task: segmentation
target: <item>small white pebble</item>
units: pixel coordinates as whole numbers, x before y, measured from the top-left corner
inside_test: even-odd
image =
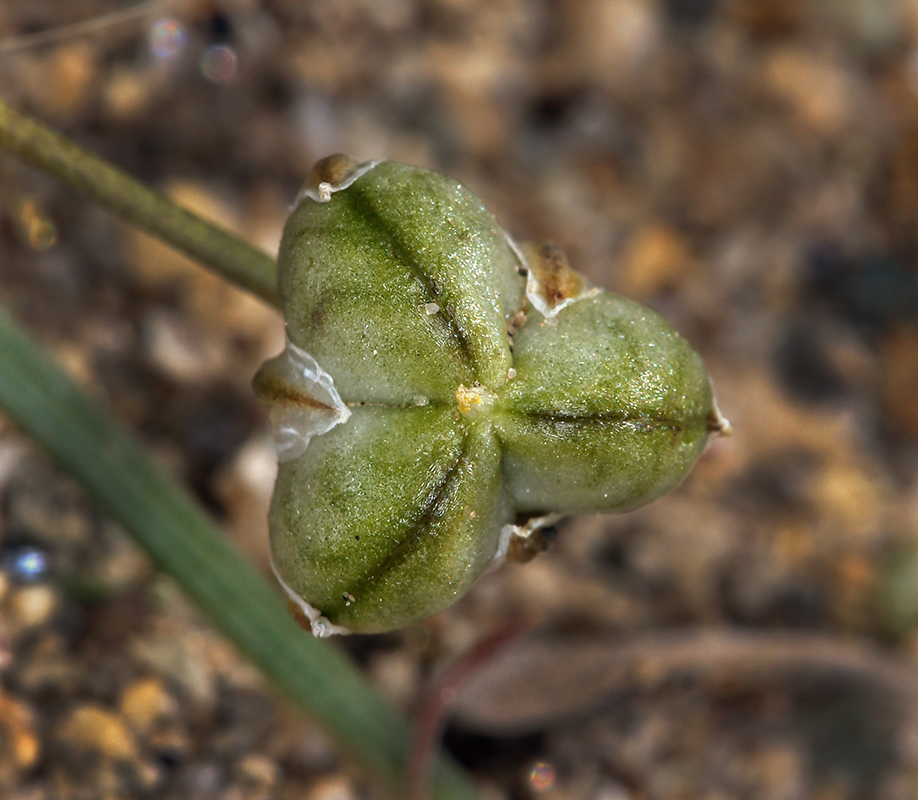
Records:
[[[430,316],[435,314],[439,312],[440,308],[438,304],[434,302],[429,303],[425,304],[424,309],[425,313]]]
[[[349,780],[343,776],[341,777],[326,778],[313,786],[307,796],[307,800],[355,800],[356,796]]]
[[[278,780],[278,767],[273,761],[264,755],[250,754],[242,759],[236,766],[238,776],[251,783],[262,786],[273,786]]]
[[[39,584],[22,588],[12,595],[11,606],[17,621],[22,627],[28,628],[37,627],[46,623],[53,617],[57,610],[57,599],[55,591],[46,585]]]

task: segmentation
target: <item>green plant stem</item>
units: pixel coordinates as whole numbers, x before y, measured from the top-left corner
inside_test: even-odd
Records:
[[[146,456],[140,445],[87,397],[0,309],[0,406],[27,433],[40,442],[147,551],[164,571],[171,575],[223,633],[305,711],[361,766],[396,797],[404,797],[404,777],[410,743],[408,726],[365,683],[356,667],[332,646],[307,636],[291,619],[278,595],[227,543],[199,505]],[[432,797],[438,800],[474,800],[476,793],[466,777],[442,755],[434,767]]]
[[[120,170],[87,152],[59,133],[16,111],[0,99],[0,147],[42,169],[101,203],[123,219],[156,236],[200,262],[223,277],[252,292],[273,305],[278,305],[275,262],[270,256],[236,236],[179,206],[163,195],[150,190]]]

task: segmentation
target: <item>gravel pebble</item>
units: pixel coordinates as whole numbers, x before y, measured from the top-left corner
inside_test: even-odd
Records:
[[[14,622],[21,629],[36,628],[46,624],[54,617],[58,609],[58,596],[53,587],[43,584],[24,586],[14,591],[9,600]]]
[[[135,761],[138,757],[138,751],[134,738],[121,718],[110,710],[97,706],[87,704],[75,708],[65,717],[58,730],[58,737],[61,744],[75,753],[95,752],[111,760]]]
[[[120,711],[131,727],[139,734],[149,733],[157,723],[165,719],[176,718],[179,714],[179,703],[166,689],[161,679],[152,676],[135,682],[124,688],[120,702]]]
[[[42,750],[41,744],[36,728],[36,714],[29,705],[0,691],[0,788],[5,790],[17,784],[20,778],[30,770],[39,760]]]

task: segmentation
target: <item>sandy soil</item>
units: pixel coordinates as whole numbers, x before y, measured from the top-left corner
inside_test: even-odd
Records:
[[[647,508],[624,516],[568,519],[547,556],[488,575],[453,609],[399,634],[342,640],[381,692],[412,715],[437,669],[510,620],[525,616],[536,629],[484,666],[460,701],[445,741],[494,800],[804,800],[918,798],[918,477],[918,6],[905,0],[499,0],[189,0],[151,6],[147,15],[42,45],[28,35],[108,14],[114,0],[0,2],[0,93],[130,172],[269,249],[276,247],[287,209],[313,161],[334,151],[402,160],[454,175],[481,196],[515,236],[553,239],[594,283],[658,308],[703,354],[736,435],[716,443],[680,489]],[[0,795],[10,799],[175,798],[354,800],[374,794],[309,722],[298,719],[43,453],[0,419]],[[0,300],[216,514],[241,549],[266,568],[266,510],[275,468],[267,424],[248,384],[261,361],[280,350],[283,333],[279,315],[127,227],[45,176],[0,156]]]

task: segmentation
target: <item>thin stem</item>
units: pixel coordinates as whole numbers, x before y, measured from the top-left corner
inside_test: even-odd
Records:
[[[503,648],[526,631],[531,625],[520,618],[506,623],[480,641],[459,659],[424,695],[416,717],[406,779],[406,792],[408,800],[429,800],[428,782],[431,763],[437,751],[438,741],[447,720],[448,713],[465,683]]]
[[[356,666],[332,646],[304,634],[288,614],[277,592],[230,546],[198,503],[147,456],[142,447],[79,389],[0,309],[0,409],[52,454],[188,594],[224,634],[327,732],[354,761],[397,797],[404,797],[405,770],[410,746],[409,727],[365,682]],[[436,759],[433,777],[433,796],[438,800],[474,800],[477,796],[467,777],[445,756]]]
[[[200,262],[223,277],[252,292],[273,305],[278,305],[275,262],[270,256],[236,236],[177,205],[166,197],[147,188],[120,170],[87,152],[59,133],[16,111],[0,99],[0,147],[47,172],[96,200],[127,221],[156,236]]]

